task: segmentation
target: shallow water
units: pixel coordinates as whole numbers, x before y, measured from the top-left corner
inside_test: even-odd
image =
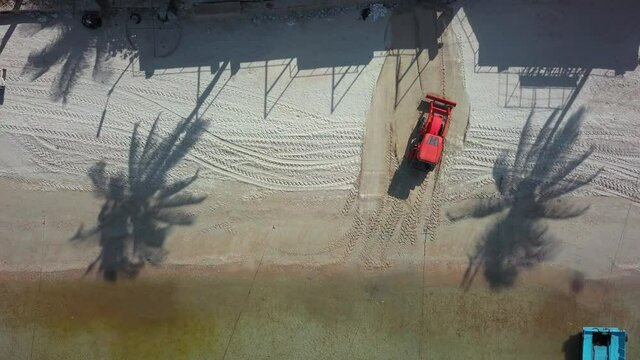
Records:
[[[150,276],[132,281],[105,283],[94,279],[74,280],[75,276],[47,275],[41,279],[12,276],[0,279],[0,359],[357,359],[514,359],[567,359],[565,342],[584,325],[617,325],[630,331],[629,358],[638,358],[637,346],[638,288],[631,285],[587,283],[578,295],[555,284],[543,286],[538,279],[499,293],[491,292],[479,285],[466,292],[445,277],[428,274],[424,280],[420,271],[393,274],[369,275],[322,274],[318,272],[276,272],[253,274],[195,272],[191,271]]]

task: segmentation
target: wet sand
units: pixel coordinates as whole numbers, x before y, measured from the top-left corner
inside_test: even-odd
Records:
[[[492,293],[479,281],[466,292],[458,287],[463,268],[447,267],[408,270],[400,272],[365,273],[332,269],[312,270],[286,268],[262,269],[256,272],[214,268],[165,267],[159,270],[146,269],[141,278],[108,284],[91,276],[81,279],[81,272],[47,273],[5,273],[0,276],[0,359],[256,359],[262,358],[285,359],[410,359],[513,359],[516,353],[520,359],[570,359],[577,353],[566,342],[585,325],[610,325],[626,328],[630,333],[629,358],[637,358],[638,352],[633,340],[637,338],[639,283],[623,279],[572,284],[572,273],[549,268],[525,274],[514,288]]]

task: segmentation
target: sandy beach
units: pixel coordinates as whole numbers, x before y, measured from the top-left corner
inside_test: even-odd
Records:
[[[79,9],[0,14],[0,68],[7,68],[6,89],[0,109],[0,329],[0,357],[14,359],[256,359],[336,358],[511,359],[516,352],[523,358],[576,359],[576,336],[583,325],[619,326],[629,332],[628,356],[638,356],[638,283],[640,247],[640,133],[636,125],[640,109],[640,87],[638,5],[626,0],[615,6],[588,0],[549,4],[459,1],[442,7],[411,2],[376,7],[376,13],[363,21],[361,5],[279,15],[209,18],[189,12],[160,22],[154,9],[116,8],[96,31],[82,26]],[[427,92],[455,100],[441,163],[429,172],[416,170],[407,155],[417,135]],[[588,31],[605,11],[616,20],[600,31]]]

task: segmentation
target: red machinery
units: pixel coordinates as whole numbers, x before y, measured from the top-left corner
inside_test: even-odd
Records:
[[[440,161],[443,149],[444,138],[448,129],[451,116],[452,109],[456,106],[456,102],[440,97],[428,94],[426,97],[429,102],[429,107],[427,116],[423,126],[419,131],[416,143],[409,153],[409,159],[418,161],[427,165],[433,166],[437,165]]]

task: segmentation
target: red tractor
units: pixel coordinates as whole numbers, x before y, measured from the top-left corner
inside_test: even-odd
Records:
[[[426,97],[428,101],[428,112],[426,115],[426,121],[424,121],[424,116],[420,118],[424,125],[420,128],[414,145],[409,152],[409,160],[416,162],[430,168],[434,167],[440,162],[444,144],[444,138],[448,130],[452,109],[456,106],[455,102],[444,98],[428,94]]]

